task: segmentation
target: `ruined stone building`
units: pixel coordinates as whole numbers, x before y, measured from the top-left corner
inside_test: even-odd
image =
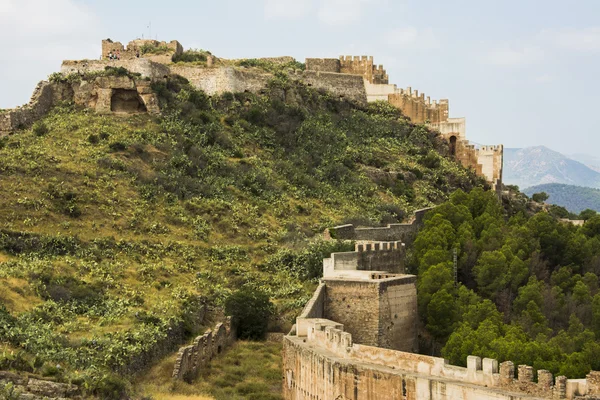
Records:
[[[286,400],[439,400],[443,399],[464,400],[586,399],[600,398],[600,372],[593,371],[584,379],[567,379],[563,376],[554,377],[548,370],[538,370],[536,375],[532,367],[525,365],[516,366],[510,361],[500,363],[494,359],[468,356],[466,367],[450,365],[445,359],[417,354],[417,305],[416,276],[404,274],[404,245],[396,240],[415,232],[427,210],[420,210],[413,224],[394,224],[380,228],[356,228],[350,224],[327,230],[327,237],[356,240],[355,252],[335,253],[323,261],[323,279],[288,335],[284,337],[283,362],[284,376],[283,393]]]
[[[150,81],[163,79],[170,75],[179,75],[188,79],[194,86],[210,95],[226,92],[248,92],[260,93],[274,76],[270,73],[256,68],[235,67],[232,63],[212,63],[215,59],[212,55],[205,65],[173,63],[173,58],[183,53],[183,46],[177,41],[165,42],[137,39],[125,45],[109,39],[102,41],[102,54],[99,60],[64,61],[61,68],[62,75],[99,73],[110,67],[127,69],[131,74],[138,74],[141,79],[133,79],[128,82],[117,79],[96,79],[92,82],[58,86],[43,82],[44,90],[38,90],[28,105],[0,114],[0,135],[30,124],[48,111],[50,107],[60,101],[69,100],[103,113],[159,112],[155,96],[150,89]],[[326,90],[335,96],[359,103],[384,100],[401,110],[403,114],[416,124],[425,124],[438,131],[448,141],[451,154],[465,166],[473,169],[478,175],[484,177],[498,193],[502,187],[503,145],[476,147],[467,140],[465,131],[466,125],[465,118],[450,118],[448,100],[435,101],[411,88],[401,89],[389,82],[389,77],[383,66],[374,64],[373,57],[342,56],[337,59],[324,59],[306,58],[306,70],[289,70],[290,79],[299,80],[316,89]],[[283,63],[294,59],[288,57],[264,59]]]

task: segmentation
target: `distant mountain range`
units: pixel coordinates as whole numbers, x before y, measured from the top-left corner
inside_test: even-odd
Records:
[[[600,190],[592,188],[553,183],[534,186],[525,189],[522,191],[530,197],[535,193],[544,192],[549,195],[547,203],[559,205],[574,213],[579,213],[586,209],[591,209],[600,212]]]
[[[596,188],[600,188],[600,172],[585,164],[542,146],[523,148],[504,148],[504,159],[503,182],[507,184],[517,185],[523,190],[532,186],[554,183],[564,184]],[[593,156],[579,154],[572,156],[591,165],[600,170],[600,159]]]

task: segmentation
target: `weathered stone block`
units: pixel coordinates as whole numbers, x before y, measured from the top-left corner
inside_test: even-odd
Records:
[[[539,386],[543,389],[548,389],[552,388],[554,380],[553,378],[553,374],[550,372],[546,370],[538,370],[538,382]]]
[[[500,383],[503,384],[507,384],[511,383],[514,379],[514,363],[511,361],[506,361],[500,364]]]
[[[531,366],[523,365],[519,365],[518,368],[518,381],[522,383],[527,382],[533,382],[533,375],[534,377],[533,369]]]

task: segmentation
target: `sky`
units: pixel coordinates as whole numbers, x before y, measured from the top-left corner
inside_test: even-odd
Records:
[[[177,0],[166,1],[80,0],[0,0],[0,33],[2,48],[0,55],[0,108],[11,108],[27,102],[37,82],[58,70],[63,59],[99,58],[102,39],[110,38],[124,43],[140,37],[180,41],[184,47],[210,50],[216,57],[243,58],[290,55],[301,61],[308,57],[337,57],[341,55],[373,55],[375,63],[385,65],[391,82],[403,88],[410,86],[433,99],[450,99],[450,117],[467,117],[467,139],[480,144],[502,144],[506,147],[522,147],[542,145],[566,154],[581,153],[600,155],[600,114],[598,107],[600,60],[600,0],[441,0],[418,1],[408,0]]]

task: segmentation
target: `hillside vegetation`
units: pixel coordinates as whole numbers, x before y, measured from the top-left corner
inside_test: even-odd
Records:
[[[312,293],[321,270],[322,258],[332,251],[350,248],[351,243],[326,243],[317,238],[325,227],[345,222],[374,225],[401,221],[415,209],[443,202],[457,187],[467,191],[484,183],[447,156],[447,145],[434,133],[406,121],[397,110],[383,102],[360,107],[290,81],[279,73],[263,95],[227,93],[210,98],[178,77],[152,86],[160,96],[163,116],[101,116],[64,103],[33,127],[0,140],[0,343],[0,368],[31,372],[80,385],[87,392],[106,398],[117,398],[128,388],[130,375],[145,368],[177,343],[204,330],[197,316],[201,303],[220,307],[233,292],[243,287],[266,293],[275,306],[269,329],[285,331]]]
[[[417,235],[412,256],[412,269],[418,276],[418,299],[419,313],[424,326],[422,351],[439,351],[454,364],[465,365],[467,356],[472,355],[512,361],[517,365],[525,364],[571,378],[584,378],[589,370],[600,370],[600,294],[599,289],[600,259],[600,216],[591,216],[584,226],[578,227],[560,222],[547,212],[529,214],[517,209],[508,220],[493,194],[476,189],[467,194],[460,190],[453,193],[450,200],[427,214],[424,228]],[[458,255],[458,279],[455,285],[453,273],[453,249]]]
[[[564,207],[571,212],[575,213],[579,213],[584,210],[588,209],[600,211],[600,190],[587,187],[559,184],[547,184],[530,187],[522,191],[530,196],[534,194],[544,192],[550,196],[546,202]]]

